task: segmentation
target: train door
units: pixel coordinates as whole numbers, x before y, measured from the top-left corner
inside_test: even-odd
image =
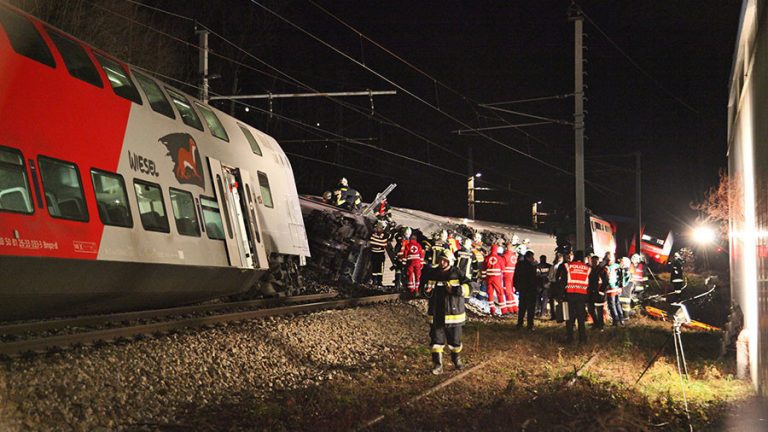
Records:
[[[225,240],[230,266],[248,269],[268,269],[268,264],[256,213],[251,198],[247,193],[251,187],[250,178],[247,171],[225,165],[213,158],[208,158],[212,179],[225,227]]]

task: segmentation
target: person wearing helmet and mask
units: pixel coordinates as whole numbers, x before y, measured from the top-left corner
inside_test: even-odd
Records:
[[[483,271],[487,289],[489,308],[491,316],[495,315],[497,308],[502,314],[505,303],[505,297],[502,278],[504,269],[506,265],[503,257],[499,255],[499,249],[503,253],[502,246],[492,245],[490,254],[485,258],[484,269]],[[494,293],[496,299],[494,303]]]
[[[465,305],[465,300],[470,294],[470,281],[454,267],[454,255],[448,250],[443,250],[440,255],[437,266],[427,273],[425,284],[425,293],[428,298],[428,315],[430,322],[430,345],[433,366],[432,373],[437,375],[443,372],[442,354],[446,343],[451,354],[451,359],[456,369],[463,369],[463,364],[459,355],[463,347],[461,342],[462,328],[466,320]]]

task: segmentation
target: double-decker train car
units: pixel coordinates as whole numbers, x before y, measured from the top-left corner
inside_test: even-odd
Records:
[[[0,3],[0,321],[5,320],[124,310],[188,303],[246,291],[270,268],[282,262],[304,262],[309,250],[291,165],[275,139],[162,82],[14,8]]]

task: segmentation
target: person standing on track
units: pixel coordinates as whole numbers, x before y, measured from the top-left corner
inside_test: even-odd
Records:
[[[440,254],[438,267],[429,270],[425,279],[425,295],[429,298],[428,305],[428,314],[430,322],[430,344],[433,368],[432,373],[436,375],[443,372],[442,354],[446,343],[451,354],[451,359],[456,369],[462,369],[463,365],[460,356],[463,346],[461,340],[463,326],[466,320],[465,305],[465,300],[470,294],[470,280],[459,272],[454,265],[454,255],[446,248]]]
[[[498,255],[498,251],[501,247],[492,244],[490,253],[485,259],[484,270],[488,299],[490,315],[494,317],[497,307],[502,314],[505,303],[505,297],[503,288],[502,275],[505,265],[504,258]],[[495,305],[494,302],[494,292],[496,296]]]
[[[424,263],[424,252],[415,235],[412,236],[408,245],[406,258],[407,262],[407,272],[408,288],[410,293],[415,296],[417,295],[421,277],[421,273]]]
[[[518,255],[511,243],[507,243],[507,248],[503,255],[505,265],[503,269],[503,285],[505,297],[506,299],[501,310],[503,315],[512,314],[518,312],[519,304],[518,298],[515,292],[515,273],[518,260]]]

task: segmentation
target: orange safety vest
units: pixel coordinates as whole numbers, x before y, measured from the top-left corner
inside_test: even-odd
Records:
[[[567,275],[566,293],[575,294],[582,294],[586,296],[589,282],[589,276],[591,272],[591,267],[585,263],[577,262],[572,262],[570,263],[565,263]]]

